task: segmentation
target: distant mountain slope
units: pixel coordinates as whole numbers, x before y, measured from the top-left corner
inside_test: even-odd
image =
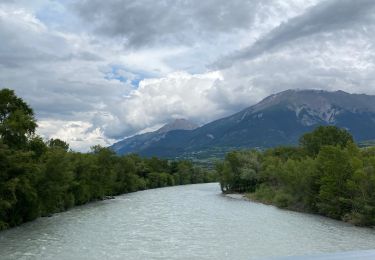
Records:
[[[166,133],[175,130],[191,130],[195,129],[199,126],[185,119],[176,119],[170,123],[165,125],[156,131],[142,134],[131,137],[118,142],[111,146],[114,151],[119,154],[124,154],[137,152],[140,153],[144,150],[151,146],[165,137]]]
[[[283,92],[269,96],[257,104],[228,117],[220,119],[193,130],[174,130],[166,132],[162,138],[156,139],[137,150],[140,154],[148,156],[154,155],[167,157],[186,156],[194,156],[206,151],[219,150],[224,150],[232,148],[270,147],[281,145],[296,144],[302,134],[313,129],[319,125],[334,125],[348,129],[357,141],[375,139],[375,96],[355,94],[351,94],[341,91],[332,92],[313,90],[288,90]],[[130,146],[119,151],[130,151]]]

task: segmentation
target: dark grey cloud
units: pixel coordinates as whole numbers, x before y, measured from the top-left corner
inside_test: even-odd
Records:
[[[213,66],[222,69],[231,66],[235,61],[252,59],[257,57],[276,48],[282,47],[298,39],[317,34],[349,29],[354,30],[357,26],[364,27],[371,25],[374,21],[375,0],[328,0],[319,3],[315,6],[309,8],[306,12],[283,23],[266,34],[250,46],[235,52],[218,60]]]
[[[98,0],[84,0],[76,3],[73,8],[85,22],[100,34],[112,37],[120,37],[125,39],[128,46],[136,47],[140,47],[152,45],[156,43],[162,44],[169,43],[190,44],[194,43],[196,39],[204,39],[209,40],[210,36],[220,33],[225,33],[247,28],[251,26],[256,10],[260,3],[265,4],[270,2],[269,0],[263,1],[239,0],[204,0],[206,1],[194,0],[189,1],[183,0],[165,0],[161,1],[147,0],[134,1],[132,0],[110,0],[106,1]]]
[[[123,94],[128,92],[131,87],[126,84],[114,80],[110,81],[105,78],[104,70],[108,70],[109,65],[106,56],[101,54],[106,50],[93,47],[87,40],[76,35],[57,31],[50,29],[34,15],[25,9],[13,7],[5,7],[0,4],[0,88],[6,87],[13,89],[33,107],[39,120],[49,119],[90,121],[90,117],[99,110],[106,109],[108,104],[115,103]]]
[[[28,17],[20,12],[16,15],[13,11],[9,11],[1,16],[0,12],[0,37],[1,41],[0,48],[0,66],[5,67],[9,67],[20,68],[26,66],[35,66],[36,63],[51,63],[61,61],[70,61],[76,59],[90,61],[97,61],[102,59],[97,54],[85,50],[73,48],[67,39],[57,33],[50,33],[45,26],[32,16]]]

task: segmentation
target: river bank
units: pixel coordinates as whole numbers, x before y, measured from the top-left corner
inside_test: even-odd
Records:
[[[343,222],[348,223],[354,226],[359,226],[349,220],[345,219],[336,219],[330,218],[326,216],[318,214],[313,212],[305,211],[304,210],[299,208],[283,207],[279,207],[270,201],[266,200],[257,199],[255,196],[255,193],[224,193],[224,196],[234,199],[247,201],[255,203],[260,203],[266,205],[270,205],[276,207],[280,209],[296,212],[316,215]],[[366,226],[365,228],[375,229],[375,227],[373,226]]]

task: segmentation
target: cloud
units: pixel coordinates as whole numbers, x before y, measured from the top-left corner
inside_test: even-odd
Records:
[[[244,96],[248,93],[253,92],[252,99],[249,99],[249,104],[273,93],[289,89],[320,89],[332,91],[340,89],[352,93],[360,93],[375,94],[375,57],[373,54],[375,50],[375,45],[370,44],[373,40],[373,33],[364,34],[362,31],[348,31],[344,33],[323,36],[319,35],[312,36],[303,40],[297,45],[292,45],[274,52],[264,54],[256,59],[238,61],[228,68],[220,71],[226,80],[220,82],[220,89],[228,92],[228,96],[234,95],[227,89],[231,89],[235,93],[240,93],[245,90]],[[375,32],[373,27],[371,32]],[[232,86],[237,86],[238,89]]]
[[[215,68],[224,68],[230,66],[235,62],[241,60],[253,59],[276,48],[280,48],[298,39],[321,33],[331,33],[338,30],[353,29],[353,27],[361,26],[365,25],[369,22],[374,22],[374,14],[375,2],[372,0],[361,0],[357,1],[347,0],[330,0],[324,1],[310,8],[304,13],[290,19],[286,22],[281,24],[262,37],[250,46],[242,49],[222,58],[213,65]]]
[[[221,80],[221,75],[217,72],[213,72],[202,74],[189,74],[185,72],[176,72],[162,78],[145,79],[140,82],[139,88],[133,91],[118,104],[111,112],[116,118],[111,118],[106,128],[106,133],[115,138],[130,135],[145,128],[163,123],[168,121],[172,118],[188,118],[198,123],[202,123],[215,118],[221,115],[225,112],[220,108],[219,104],[209,99],[209,90],[215,82]]]
[[[40,120],[38,123],[37,133],[43,136],[47,139],[54,138],[58,138],[69,143],[71,149],[78,151],[88,151],[90,147],[96,145],[108,146],[115,140],[108,139],[103,133],[100,128],[94,128],[93,130],[93,125],[90,123],[82,121],[76,121],[54,120]]]
[[[187,118],[201,124],[229,115],[253,104],[270,94],[291,88],[316,88],[328,90],[342,89],[348,92],[375,94],[375,24],[373,14],[373,1],[367,0],[352,1],[346,0],[236,1],[152,1],[148,0],[136,1],[120,0],[98,1],[33,1],[19,0],[0,4],[0,87],[11,87],[34,108],[40,125],[38,132],[46,138],[61,138],[69,142],[75,150],[85,151],[94,144],[108,145],[118,139],[157,128],[174,118]],[[216,60],[219,69],[207,68],[206,64],[213,64]]]
[[[111,67],[112,56],[105,56],[103,51],[99,52],[100,47],[91,43],[90,37],[56,31],[49,28],[33,14],[22,8],[0,6],[0,37],[2,41],[0,48],[0,87],[6,87],[14,89],[18,95],[25,99],[33,108],[39,121],[58,120],[65,120],[68,126],[70,121],[81,121],[90,124],[94,114],[105,109],[110,105],[117,102],[124,95],[129,93],[133,87],[129,82],[122,82],[117,79],[105,79],[105,70]],[[51,127],[50,124],[40,124],[42,128]],[[42,133],[52,133],[44,129]],[[122,70],[122,74],[127,73]]]
[[[75,3],[72,8],[77,12],[82,19],[98,33],[110,37],[119,37],[125,39],[127,46],[136,47],[150,46],[156,43],[163,44],[167,42],[177,43],[185,45],[195,43],[197,39],[203,39],[208,40],[217,33],[229,33],[235,30],[246,29],[250,27],[257,7],[261,1],[250,1],[234,0],[230,1],[222,0],[191,1],[175,0],[156,1],[148,0],[137,1],[125,0],[120,1],[116,0],[103,1],[99,0],[83,0]]]

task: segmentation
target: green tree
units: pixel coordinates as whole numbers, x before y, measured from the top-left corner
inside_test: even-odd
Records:
[[[352,206],[352,211],[344,216],[345,220],[357,225],[367,226],[371,226],[375,225],[375,157],[370,155],[366,152],[361,153],[357,153],[356,156],[351,158],[350,162],[354,171],[347,183],[350,199]]]
[[[28,138],[34,134],[36,126],[36,122],[34,117],[33,110],[20,98],[16,96],[13,90],[7,89],[2,89],[0,92],[0,138],[4,141],[2,142],[10,147],[19,149],[25,147],[27,142]]]
[[[254,191],[256,187],[260,182],[260,175],[261,163],[260,154],[256,151],[234,151],[227,154],[225,159],[223,163],[218,163],[216,167],[221,185],[222,190],[226,192],[229,191],[235,191],[239,192],[250,191]]]
[[[93,196],[92,185],[93,180],[91,176],[92,168],[94,164],[94,156],[91,154],[83,154],[77,153],[73,155],[72,165],[72,169],[74,177],[74,181],[72,184],[72,192],[74,196],[76,205],[80,205],[86,203],[93,200]]]
[[[67,142],[63,141],[60,139],[52,139],[54,138],[50,139],[47,143],[50,148],[60,148],[64,150],[64,151],[68,151],[69,149],[69,144]]]
[[[116,176],[114,167],[115,167],[117,160],[115,153],[111,149],[102,147],[99,145],[97,145],[91,148],[95,156],[95,168],[93,168],[94,178],[96,182],[95,188],[97,193],[98,199],[103,197],[107,195],[113,195],[114,193],[113,187],[115,182]]]
[[[174,175],[176,184],[181,185],[190,184],[192,180],[193,169],[193,165],[190,161],[184,160],[185,161],[180,161],[178,162],[177,171]]]
[[[289,207],[301,210],[314,211],[316,203],[316,198],[319,192],[319,185],[317,185],[316,181],[318,178],[317,164],[315,160],[311,158],[307,158],[303,160],[298,160],[290,159],[283,163],[281,167],[281,171],[279,174],[280,182],[280,188],[283,192],[289,196],[289,199],[287,207]]]
[[[5,211],[1,213],[4,222],[5,222],[10,226],[14,226],[33,219],[39,215],[39,204],[36,187],[38,186],[38,181],[40,174],[40,169],[33,159],[32,153],[19,150],[9,150],[6,155],[4,168],[2,168],[0,181],[1,185],[0,194],[2,203]]]
[[[229,163],[225,160],[222,162],[217,162],[216,165],[215,169],[218,175],[218,177],[221,189],[223,193],[229,192],[232,191],[234,180],[234,175],[232,171]]]
[[[318,126],[313,132],[304,134],[299,141],[302,148],[306,150],[307,153],[311,156],[316,156],[319,152],[322,146],[332,145],[333,146],[339,146],[342,148],[346,147],[350,143],[354,143],[353,138],[349,132],[345,129],[341,129],[335,126]]]
[[[118,162],[116,163],[115,170],[116,176],[114,189],[116,194],[131,192],[138,190],[139,177],[136,174],[136,167],[135,163],[130,156],[124,156],[120,158],[118,158]]]
[[[351,210],[350,202],[348,200],[349,190],[346,182],[351,178],[353,171],[350,162],[350,157],[348,151],[335,146],[323,146],[319,154],[317,160],[320,177],[318,180],[320,187],[318,198],[318,205],[317,205],[319,212],[333,218],[339,219],[345,215],[345,213],[350,212]]]
[[[55,148],[50,150],[43,156],[43,171],[42,176],[38,184],[38,195],[41,201],[42,215],[48,215],[52,213],[62,211],[74,205],[74,197],[72,189],[73,183],[73,166],[71,162],[70,156],[63,148]]]
[[[27,148],[34,153],[34,157],[35,159],[39,159],[43,154],[45,154],[48,148],[46,144],[44,143],[43,139],[39,136],[33,136],[29,141],[28,146]]]

